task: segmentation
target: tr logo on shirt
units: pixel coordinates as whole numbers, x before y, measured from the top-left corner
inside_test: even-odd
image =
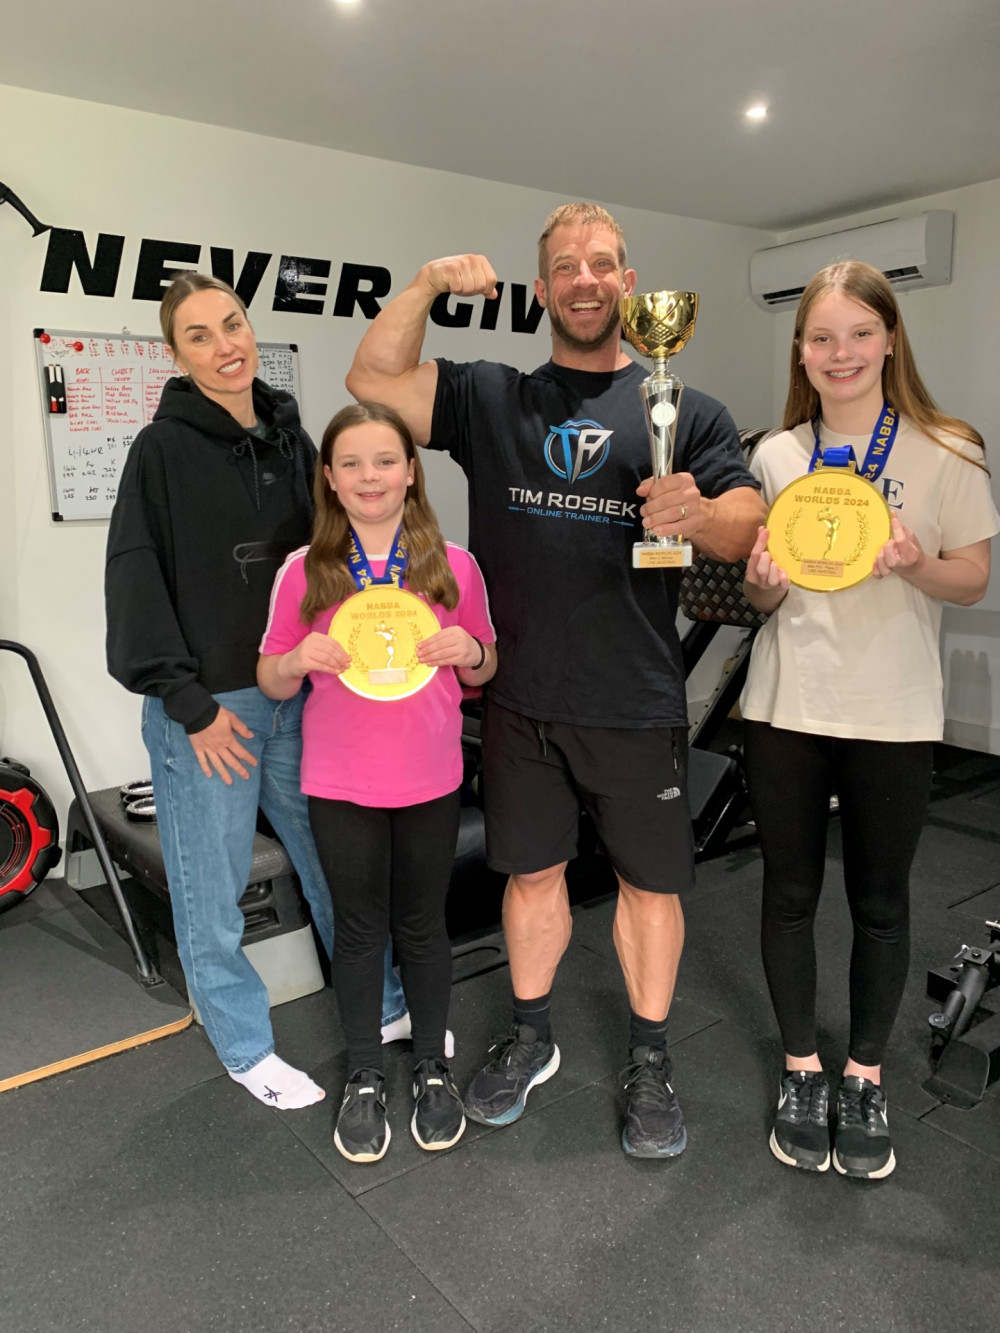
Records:
[[[550,426],[550,432],[544,444],[544,456],[549,467],[557,476],[571,484],[594,474],[606,461],[610,451],[609,441],[613,432],[602,427],[597,422],[586,419],[577,421],[569,420],[558,426]]]

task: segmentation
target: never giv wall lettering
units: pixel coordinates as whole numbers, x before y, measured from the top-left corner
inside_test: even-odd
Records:
[[[210,273],[231,285],[249,309],[256,298],[267,271],[275,267],[271,310],[301,314],[323,315],[331,286],[332,263],[329,259],[284,255],[276,257],[270,252],[248,251],[237,276],[233,249],[211,246],[208,256]],[[111,297],[117,294],[126,239],[123,235],[99,233],[92,255],[82,231],[54,227],[50,233],[39,290],[67,294],[74,270],[85,295]],[[133,299],[160,302],[165,287],[176,273],[203,265],[203,247],[198,244],[143,238],[140,245],[131,295]],[[344,262],[340,267],[330,313],[335,317],[351,319],[357,310],[368,320],[374,319],[392,288],[392,274],[385,266]],[[480,301],[478,329],[496,331],[501,313],[505,312],[512,333],[535,334],[544,311],[527,284],[511,283],[508,295],[505,282],[499,281],[497,299]],[[430,318],[438,326],[454,328],[471,327],[476,306],[442,293],[432,307]]]

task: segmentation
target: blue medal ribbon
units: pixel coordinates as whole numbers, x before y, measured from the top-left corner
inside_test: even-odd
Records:
[[[899,422],[899,413],[884,400],[879,417],[872,434],[863,465],[859,470],[853,448],[849,445],[832,447],[823,450],[820,441],[820,415],[815,416],[812,421],[815,444],[808,471],[812,473],[817,466],[855,468],[865,480],[873,482],[880,476],[891,452],[895,440]]]
[[[393,585],[401,588],[404,579],[408,560],[408,551],[401,523],[393,539],[391,552],[387,561],[383,575],[377,578],[373,575],[369,561],[353,528],[350,528],[350,543],[347,558],[348,569],[359,591],[373,585]]]

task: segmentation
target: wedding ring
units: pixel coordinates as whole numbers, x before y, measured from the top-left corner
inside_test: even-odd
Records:
[[[682,504],[680,507],[680,517],[682,521],[686,518],[687,510],[686,505]]]

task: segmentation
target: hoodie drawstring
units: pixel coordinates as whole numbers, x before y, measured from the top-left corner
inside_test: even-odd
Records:
[[[232,451],[234,456],[238,459],[242,458],[249,448],[252,461],[255,506],[259,513],[261,508],[258,467],[258,462],[252,436],[246,435],[234,445]]]

